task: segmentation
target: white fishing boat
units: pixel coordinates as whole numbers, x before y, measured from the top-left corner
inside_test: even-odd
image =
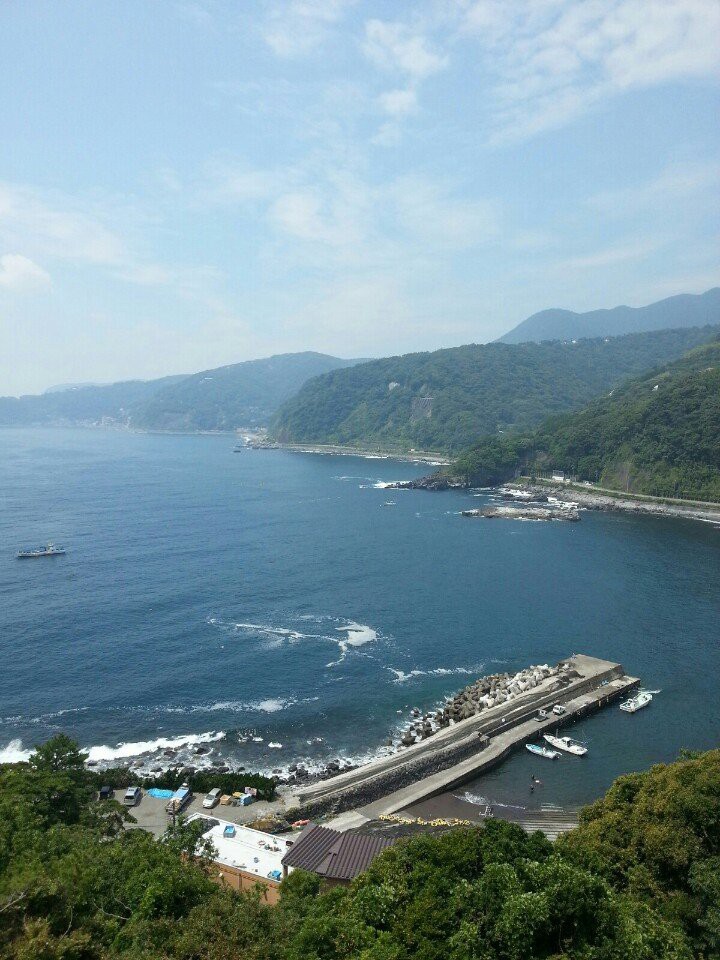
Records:
[[[554,760],[560,758],[560,754],[557,750],[552,750],[542,745],[526,743],[526,749],[535,755]]]
[[[551,746],[568,753],[578,756],[583,756],[587,754],[587,748],[578,742],[573,740],[569,737],[560,737],[548,734],[543,734],[544,738]]]
[[[620,704],[620,710],[629,713],[634,713],[650,704],[653,699],[652,693],[648,691],[640,691],[635,696]]]

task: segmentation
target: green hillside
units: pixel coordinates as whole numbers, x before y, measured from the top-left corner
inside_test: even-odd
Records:
[[[303,352],[238,363],[195,374],[165,388],[134,410],[131,421],[133,426],[148,429],[185,431],[206,430],[232,430],[239,426],[265,425],[281,404],[298,391],[308,379],[340,367],[346,367],[357,362],[311,352]]]
[[[609,488],[651,495],[720,501],[720,340],[716,340],[651,374],[628,382],[578,413],[551,419],[534,432],[482,439],[458,460],[451,471],[474,484],[498,483],[511,477],[520,469],[534,473],[558,468]]]
[[[481,436],[536,426],[549,415],[577,409],[627,378],[676,358],[717,335],[717,326],[663,331],[566,343],[473,345],[371,361],[312,379],[280,410],[271,427],[281,441],[373,445],[398,450],[419,449],[458,452]]]

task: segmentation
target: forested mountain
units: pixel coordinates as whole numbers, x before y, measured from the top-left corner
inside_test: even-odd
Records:
[[[182,380],[183,376],[172,376],[149,381],[135,380],[100,386],[83,386],[54,389],[41,395],[31,395],[19,397],[0,397],[0,425],[66,425],[109,421],[126,424],[137,407],[158,392]]]
[[[374,445],[396,450],[422,449],[457,453],[484,435],[534,426],[551,414],[579,408],[626,378],[677,358],[691,348],[717,336],[718,327],[659,331],[566,343],[473,345],[371,361],[310,380],[279,412],[272,425],[272,432],[282,441]]]
[[[40,396],[0,397],[0,425],[56,425],[112,423],[147,429],[188,431],[205,430],[229,430],[239,426],[264,425],[281,404],[293,394],[310,378],[330,370],[357,362],[315,353],[288,354],[230,365],[188,376],[173,376],[150,381],[131,381],[102,386],[81,386],[55,389]]]
[[[269,358],[239,363],[195,374],[165,388],[134,410],[131,420],[133,426],[148,429],[187,431],[204,430],[231,430],[239,426],[265,425],[281,404],[297,392],[309,379],[325,372],[350,366],[358,362],[312,352],[273,356]]]
[[[580,412],[550,419],[538,431],[483,438],[460,458],[450,471],[476,485],[494,484],[513,477],[519,469],[529,473],[560,469],[608,488],[653,495],[720,501],[720,339],[694,350],[662,369],[627,382]]]
[[[561,340],[621,335],[631,333],[671,328],[692,327],[720,323],[720,288],[714,288],[701,295],[677,295],[640,308],[624,306],[581,313],[560,309],[548,309],[532,315],[500,338],[498,342],[517,344],[530,341]]]
[[[499,818],[486,820],[483,826],[401,840],[381,854],[349,887],[322,888],[319,876],[298,869],[282,882],[280,904],[268,906],[257,889],[238,892],[218,884],[209,851],[199,840],[199,826],[178,821],[160,842],[142,829],[122,829],[129,813],[115,801],[96,802],[96,789],[106,775],[86,769],[77,745],[61,734],[36,750],[29,763],[0,767],[0,956],[13,960],[234,960],[667,960],[713,959],[720,955],[718,866],[720,854],[720,751],[686,755],[677,762],[618,778],[603,798],[581,812],[580,827],[554,842]]]

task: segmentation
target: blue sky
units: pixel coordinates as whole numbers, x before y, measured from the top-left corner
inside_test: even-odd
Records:
[[[535,311],[552,306],[581,310],[626,303],[639,305],[679,292],[700,292],[718,283],[720,5],[714,0],[395,0],[245,0],[27,0],[0,4],[0,331],[0,395],[39,391],[54,383],[145,377],[195,370],[284,351],[314,349],[346,356],[376,356],[493,339]]]

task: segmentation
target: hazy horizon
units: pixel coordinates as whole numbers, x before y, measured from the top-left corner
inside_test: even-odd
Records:
[[[493,340],[539,310],[559,307],[580,312],[623,304],[641,306],[678,293],[700,293],[718,284],[718,99],[720,6],[703,0],[594,0],[541,0],[518,6],[490,0],[427,0],[408,8],[367,0],[268,0],[240,7],[225,0],[127,0],[122,4],[28,2],[0,9],[0,47],[9,94],[0,101],[0,320],[5,348],[0,359],[0,395],[38,394],[54,384],[148,379],[306,349],[342,357],[376,357]]]

